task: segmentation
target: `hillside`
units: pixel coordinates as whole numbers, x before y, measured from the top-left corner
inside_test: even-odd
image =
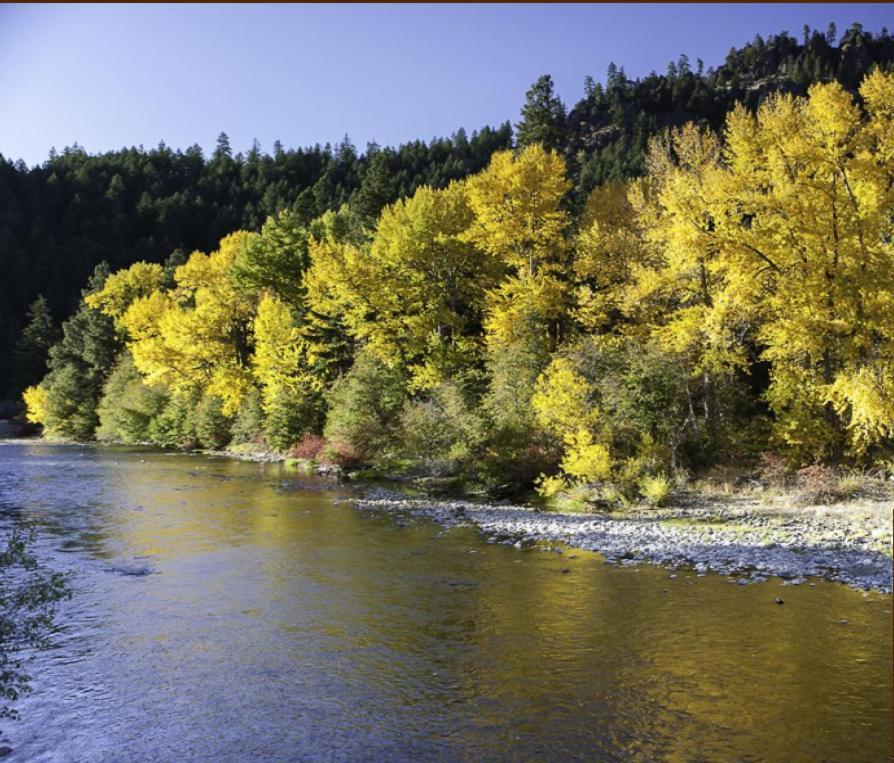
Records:
[[[301,225],[347,203],[358,220],[372,226],[383,206],[413,193],[421,184],[439,188],[483,170],[494,152],[513,145],[513,131],[508,122],[497,128],[486,127],[469,135],[460,129],[450,138],[386,148],[371,146],[361,153],[346,139],[338,145],[291,150],[277,144],[270,155],[256,147],[235,155],[224,133],[210,158],[197,145],[185,150],[130,148],[91,156],[75,144],[34,167],[0,159],[0,355],[9,361],[0,365],[0,391],[12,398],[43,375],[43,362],[14,352],[34,300],[43,295],[55,325],[76,310],[82,288],[98,263],[106,261],[114,271],[141,260],[160,263],[173,256],[177,263],[193,250],[210,251],[224,235],[237,229],[258,231],[268,216],[284,208],[293,209]],[[876,37],[855,24],[838,39],[834,28],[824,33],[805,29],[800,41],[785,32],[732,50],[721,65],[707,68],[682,57],[664,72],[631,81],[620,67],[610,66],[604,85],[587,78],[584,97],[569,110],[554,94],[550,77],[542,77],[531,89],[514,136],[519,146],[538,141],[564,154],[572,182],[571,209],[579,209],[590,190],[602,181],[641,175],[649,137],[689,121],[717,129],[737,101],[753,109],[769,94],[780,91],[803,94],[812,83],[838,80],[851,92],[874,66],[889,67],[894,60],[894,39],[885,30]]]

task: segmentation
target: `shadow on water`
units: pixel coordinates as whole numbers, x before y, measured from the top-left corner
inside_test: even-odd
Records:
[[[884,760],[891,753],[892,671],[891,596],[856,592],[836,583],[784,588],[777,579],[750,586],[730,585],[723,576],[610,566],[588,551],[553,554],[488,545],[468,527],[447,531],[426,522],[405,524],[337,502],[326,484],[307,490],[286,489],[279,467],[152,452],[56,447],[34,444],[0,446],[0,514],[5,522],[32,520],[41,526],[41,552],[52,565],[76,572],[76,596],[63,612],[64,627],[54,650],[36,658],[34,693],[19,705],[24,719],[7,729],[17,760],[321,759]]]

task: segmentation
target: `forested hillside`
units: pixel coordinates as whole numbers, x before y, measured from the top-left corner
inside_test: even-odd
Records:
[[[718,462],[801,464],[821,462],[890,468],[894,430],[894,142],[894,74],[876,68],[861,81],[857,97],[837,82],[812,85],[805,97],[780,92],[762,101],[755,113],[740,103],[727,116],[720,134],[691,122],[649,140],[642,177],[606,181],[589,191],[579,213],[573,200],[575,181],[567,157],[548,146],[549,118],[538,124],[529,108],[519,129],[521,147],[496,151],[484,169],[440,188],[425,185],[384,208],[375,220],[347,203],[312,220],[289,208],[268,218],[259,232],[237,230],[223,237],[215,249],[162,265],[141,261],[111,274],[105,262],[95,269],[76,314],[62,325],[62,338],[50,348],[48,376],[25,392],[29,418],[55,436],[188,447],[246,443],[340,464],[471,480],[489,489],[518,490],[535,483],[544,496],[575,494],[599,501],[662,500],[673,481]],[[48,322],[38,304],[28,328],[29,342],[47,331]]]
[[[486,127],[469,135],[460,129],[449,139],[410,143],[394,149],[370,146],[361,154],[346,137],[340,145],[292,150],[277,144],[269,155],[256,146],[235,155],[224,133],[210,158],[197,146],[177,152],[162,145],[154,149],[132,148],[91,156],[75,144],[32,168],[0,157],[0,353],[0,392],[12,397],[36,379],[46,354],[47,337],[22,344],[21,335],[37,297],[56,325],[76,308],[81,288],[97,264],[106,261],[113,270],[141,260],[161,263],[173,256],[175,261],[194,250],[209,250],[227,233],[237,229],[257,231],[269,215],[289,207],[303,224],[346,203],[367,223],[373,223],[384,206],[426,184],[436,188],[484,169],[493,152],[512,146],[512,131],[508,122],[496,129]],[[872,66],[894,62],[894,39],[885,31],[875,37],[855,24],[837,42],[834,27],[824,32],[805,30],[800,41],[784,33],[731,50],[723,65],[706,69],[700,60],[693,65],[683,56],[663,73],[631,81],[621,68],[611,65],[604,85],[587,78],[584,97],[568,111],[555,94],[549,77],[542,77],[531,89],[515,134],[519,146],[537,141],[564,154],[574,189],[568,202],[579,211],[588,192],[600,181],[641,175],[649,137],[690,120],[717,130],[734,103],[741,102],[752,108],[773,91],[803,94],[813,82],[838,80],[851,92]]]

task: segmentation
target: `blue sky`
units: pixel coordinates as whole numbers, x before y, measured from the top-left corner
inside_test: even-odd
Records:
[[[586,74],[602,82],[610,60],[624,66],[629,77],[662,70],[682,53],[709,66],[720,63],[730,48],[784,29],[799,38],[804,23],[824,31],[831,20],[841,33],[855,20],[872,32],[894,25],[892,6],[883,4],[609,5],[118,5],[0,5],[0,152],[9,158],[42,163],[52,145],[59,149],[76,141],[93,153],[132,145],[184,147],[197,143],[208,151],[221,130],[228,132],[234,150],[246,150],[256,137],[267,152],[277,138],[289,147],[339,141],[346,132],[361,150],[370,139],[389,145],[517,119],[526,89],[541,74],[550,72],[563,99],[570,105],[580,98]]]

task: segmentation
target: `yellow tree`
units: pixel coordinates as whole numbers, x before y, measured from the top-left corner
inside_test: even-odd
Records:
[[[254,351],[252,357],[252,369],[262,391],[262,403],[266,410],[277,394],[283,392],[296,396],[302,387],[302,379],[299,374],[302,364],[302,352],[303,340],[294,324],[289,306],[272,294],[266,292],[260,299],[253,323]]]
[[[567,309],[567,287],[557,276],[564,271],[568,251],[566,235],[570,217],[562,207],[562,200],[570,187],[564,161],[558,154],[534,143],[517,154],[507,151],[495,152],[487,169],[467,180],[468,201],[475,218],[464,237],[495,259],[508,273],[497,290],[491,292],[486,326],[491,344],[506,346],[533,337],[554,350],[561,338],[561,324]]]
[[[222,239],[219,249],[209,255],[194,251],[186,263],[178,267],[174,272],[175,288],[167,293],[158,291],[135,300],[121,318],[122,327],[128,332],[135,365],[150,383],[160,383],[174,392],[201,391],[221,398],[225,415],[234,413],[252,384],[248,365],[251,348],[250,324],[253,316],[256,298],[253,292],[240,288],[232,276],[232,266],[238,252],[251,234],[238,232]]]
[[[564,452],[560,467],[565,476],[548,478],[541,475],[538,490],[547,497],[565,488],[569,479],[579,484],[583,484],[607,478],[611,469],[611,459],[609,449],[594,437],[594,429],[599,419],[599,413],[592,399],[593,391],[590,384],[575,368],[571,361],[563,357],[556,357],[538,378],[531,401],[538,425],[545,431],[562,440]]]
[[[261,296],[253,323],[254,351],[251,360],[253,376],[261,391],[261,406],[265,416],[267,442],[282,451],[293,444],[302,433],[314,427],[320,410],[319,402],[323,382],[308,371],[307,344],[294,320],[294,313],[289,304],[268,292]]]
[[[645,264],[645,232],[642,226],[646,219],[649,185],[644,179],[628,182],[608,182],[595,188],[588,197],[574,244],[573,272],[577,283],[575,317],[583,329],[589,332],[605,332],[620,328],[629,320],[625,307],[625,294],[631,282],[633,268]]]
[[[106,279],[102,289],[85,296],[84,301],[89,307],[99,310],[114,319],[117,327],[121,328],[120,321],[125,312],[135,300],[148,296],[161,288],[164,280],[164,269],[159,265],[154,263],[138,262],[129,267],[112,274]]]
[[[307,362],[315,374],[326,383],[333,381],[336,376],[350,366],[354,348],[353,334],[350,327],[359,324],[372,309],[362,301],[363,281],[372,276],[365,266],[368,242],[356,240],[347,233],[343,213],[329,211],[311,225],[312,233],[308,243],[309,265],[303,280],[307,310],[300,330],[307,343]]]
[[[725,298],[727,265],[716,232],[718,209],[723,200],[720,190],[724,175],[719,138],[688,123],[665,140],[655,139],[650,146],[648,164],[651,201],[640,208],[638,228],[642,230],[647,251],[630,269],[632,280],[625,296],[625,310],[650,327],[653,335],[668,350],[689,357],[694,372],[708,385],[710,375],[744,364],[746,360],[741,340],[747,325]]]
[[[369,349],[388,365],[399,364],[410,368],[412,385],[420,390],[436,386],[458,370],[474,362],[479,353],[481,317],[487,291],[497,283],[499,272],[492,259],[463,237],[473,219],[463,184],[453,183],[442,191],[422,186],[412,197],[389,206],[383,212],[364,265],[366,278],[359,281],[363,292],[357,300],[370,311],[353,328],[356,337],[368,343]]]
[[[723,246],[733,292],[730,299],[744,304],[758,317],[764,357],[773,364],[768,399],[778,418],[777,435],[803,457],[839,454],[844,429],[851,447],[858,452],[891,436],[894,425],[894,286],[892,282],[894,185],[891,130],[894,105],[894,75],[876,72],[863,83],[865,113],[839,84],[813,86],[806,100],[780,96],[763,105],[755,118],[739,108],[729,119],[727,129],[726,215],[717,215],[719,239]]]

